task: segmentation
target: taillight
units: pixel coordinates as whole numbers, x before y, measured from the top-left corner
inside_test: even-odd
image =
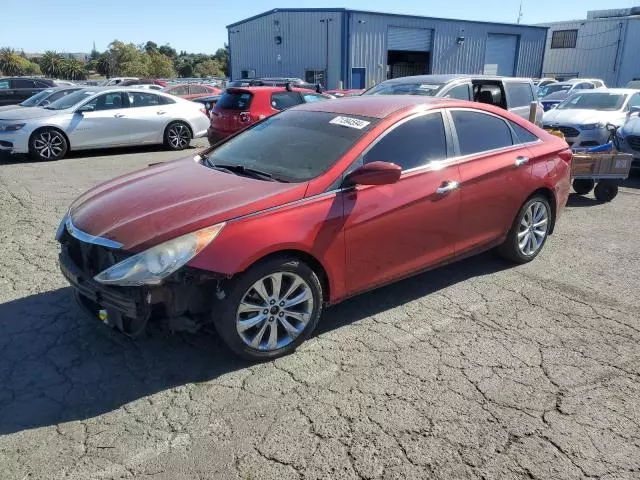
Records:
[[[242,112],[239,114],[239,118],[240,122],[245,123],[249,123],[251,119],[250,117],[250,113],[248,112]]]
[[[571,163],[573,157],[573,153],[571,149],[567,149],[562,151],[561,150],[558,154],[558,155],[561,159],[567,163]]]

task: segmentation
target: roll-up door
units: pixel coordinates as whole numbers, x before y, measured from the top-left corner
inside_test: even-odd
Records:
[[[518,41],[518,35],[489,34],[487,40],[484,65],[484,74],[489,75],[512,76],[514,75]]]
[[[432,30],[423,28],[389,27],[388,32],[388,44],[387,49],[393,51],[406,51],[427,52],[431,51]]]

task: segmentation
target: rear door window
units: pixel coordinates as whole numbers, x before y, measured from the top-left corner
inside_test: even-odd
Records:
[[[17,89],[26,88],[37,88],[36,83],[35,81],[26,79],[13,79],[12,82],[13,87],[11,87]]]
[[[471,100],[470,93],[470,89],[469,85],[465,84],[463,85],[459,85],[450,89],[444,96],[444,98],[450,98],[464,100]]]
[[[185,95],[189,94],[189,86],[187,85],[184,85],[173,88],[168,92],[174,95]]]
[[[407,170],[425,165],[430,162],[445,159],[447,155],[447,147],[445,129],[441,113],[432,113],[412,119],[398,126],[382,137],[364,156],[364,163],[379,161],[391,162],[401,166],[403,170]]]
[[[516,138],[514,138],[514,144],[521,144],[533,142],[540,140],[538,137],[525,128],[519,125],[514,122],[509,121],[509,124],[513,130],[515,134]]]
[[[131,108],[142,107],[156,106],[164,104],[164,98],[154,94],[145,92],[129,91],[128,94],[129,104]]]
[[[458,140],[461,155],[469,155],[486,151],[507,147],[513,145],[511,131],[505,121],[497,117],[487,114],[473,111],[459,110],[455,110],[451,112]]]
[[[249,108],[252,98],[252,94],[247,92],[242,93],[238,92],[228,92],[223,94],[216,104],[216,109],[229,110],[245,110]]]
[[[189,88],[189,93],[192,94],[201,94],[208,93],[208,90],[204,87],[200,85],[190,85]]]
[[[514,108],[518,107],[529,106],[534,99],[533,91],[529,83],[505,82],[505,86],[509,101],[509,108]]]
[[[271,105],[273,109],[280,110],[284,110],[295,106],[302,103],[302,99],[299,93],[293,92],[288,92],[278,92],[272,93],[271,98]]]

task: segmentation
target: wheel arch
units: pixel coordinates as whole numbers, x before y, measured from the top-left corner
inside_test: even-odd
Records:
[[[555,194],[551,188],[545,187],[541,187],[531,193],[524,203],[535,196],[540,195],[546,198],[551,208],[551,225],[549,230],[549,234],[552,234],[554,231],[556,221],[557,207],[557,200]]]
[[[329,277],[327,271],[321,262],[312,254],[303,250],[292,248],[274,251],[262,256],[251,263],[243,270],[245,271],[256,265],[277,257],[285,257],[299,260],[305,262],[317,275],[323,290],[323,303],[330,303],[331,293],[331,287]]]
[[[67,152],[71,151],[72,147],[69,136],[67,135],[65,131],[58,126],[54,125],[43,125],[33,130],[29,136],[28,142],[28,146],[30,147],[32,138],[39,132],[43,130],[50,129],[58,131],[64,137],[67,144]]]
[[[192,138],[193,138],[194,132],[193,127],[189,121],[185,119],[179,118],[174,118],[167,122],[163,131],[163,140],[166,135],[168,129],[172,124],[179,123],[184,123],[189,129]]]

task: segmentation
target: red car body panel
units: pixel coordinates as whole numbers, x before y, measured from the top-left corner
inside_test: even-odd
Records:
[[[209,130],[209,137],[222,139],[234,134],[243,129],[263,119],[280,112],[271,106],[271,94],[277,92],[283,92],[287,90],[283,87],[272,87],[263,86],[259,87],[234,87],[227,89],[227,92],[241,94],[246,93],[252,95],[251,101],[248,107],[244,110],[224,110],[217,103],[211,112],[211,124]],[[302,93],[316,93],[311,90],[298,88],[291,88],[291,91]]]
[[[502,241],[521,206],[533,192],[543,189],[554,197],[556,217],[565,205],[569,190],[570,152],[565,142],[510,113],[488,105],[445,99],[417,97],[375,96],[359,97],[301,105],[295,109],[374,117],[382,119],[330,168],[323,174],[308,182],[293,184],[262,181],[215,171],[191,159],[166,163],[124,176],[101,185],[81,196],[70,209],[74,225],[85,232],[121,242],[127,250],[138,251],[180,235],[224,221],[226,225],[216,239],[190,262],[189,266],[229,276],[238,274],[269,254],[291,250],[313,258],[324,270],[329,288],[324,301],[333,303],[357,293],[444,263]],[[521,125],[536,135],[541,141],[474,156],[455,158],[441,165],[403,172],[398,182],[392,184],[338,189],[331,187],[366,147],[386,130],[408,116],[428,110],[457,107],[490,112]],[[445,195],[435,195],[436,188],[449,181],[459,181],[460,188]],[[527,166],[516,168],[514,163],[517,156],[530,157]]]

